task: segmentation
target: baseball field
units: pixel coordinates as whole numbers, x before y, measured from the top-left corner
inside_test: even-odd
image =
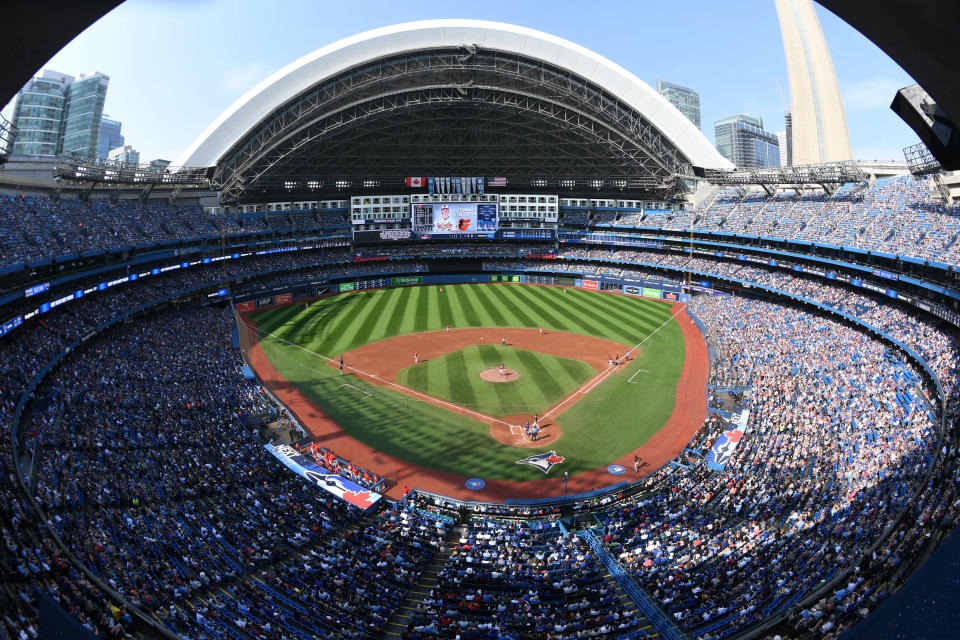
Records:
[[[431,474],[520,483],[545,479],[543,469],[517,462],[528,456],[554,450],[564,461],[548,471],[553,478],[567,471],[571,476],[602,468],[638,450],[667,423],[674,409],[685,358],[685,335],[677,321],[683,307],[641,298],[562,288],[503,284],[464,284],[383,289],[348,293],[250,314],[245,320],[258,339],[263,359],[250,358],[258,374],[271,390],[298,394],[304,402],[292,408],[312,432],[311,419],[321,417],[333,427],[318,426],[314,436],[344,456],[350,440],[359,442],[369,468],[399,460],[419,469],[420,477]],[[535,442],[524,436],[521,426],[536,417],[542,432]],[[513,374],[507,379],[496,375],[500,365]]]

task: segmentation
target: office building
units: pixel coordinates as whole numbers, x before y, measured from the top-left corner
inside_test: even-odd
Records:
[[[18,132],[12,146],[12,155],[55,156],[65,153],[75,153],[88,156],[97,156],[103,110],[109,77],[99,72],[89,76],[83,75],[75,77],[49,70],[31,80],[16,96],[12,123]]]
[[[91,157],[97,157],[99,134],[109,78],[98,72],[90,76],[81,75],[76,78],[67,91],[61,147],[60,152]]]
[[[11,155],[55,156],[59,153],[59,149],[67,89],[74,78],[58,72],[48,70],[33,79],[17,93],[11,125],[18,131],[11,149]]]
[[[108,156],[108,160],[112,163],[118,163],[128,165],[138,165],[140,153],[131,146],[127,145],[110,150]]]
[[[698,93],[685,86],[664,80],[658,79],[657,84],[658,92],[662,95],[696,126],[701,129],[700,97]]]
[[[124,146],[125,142],[125,138],[121,133],[122,123],[118,121],[110,119],[104,116],[101,121],[97,149],[97,157],[104,160],[108,158],[110,150]]]
[[[780,166],[780,149],[776,134],[764,130],[762,118],[742,114],[732,117],[715,121],[715,138],[718,151],[740,169],[773,167]]]
[[[850,140],[844,109],[832,60],[818,19],[811,0],[775,0],[782,36],[787,66],[790,91],[790,111],[792,115],[791,164],[799,165],[852,159]]]

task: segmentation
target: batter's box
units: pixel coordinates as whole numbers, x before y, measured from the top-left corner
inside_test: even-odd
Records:
[[[510,425],[510,431],[512,435],[522,435],[523,433],[523,429],[521,426],[515,425]]]

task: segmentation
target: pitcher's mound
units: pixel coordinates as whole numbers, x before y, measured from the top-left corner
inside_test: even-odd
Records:
[[[508,369],[503,369],[502,374],[498,368],[490,368],[480,372],[481,379],[491,382],[512,382],[518,379],[519,375],[516,371]]]

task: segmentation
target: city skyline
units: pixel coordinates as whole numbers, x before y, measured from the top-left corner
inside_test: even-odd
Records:
[[[357,12],[336,5],[321,8],[307,2],[284,2],[276,9],[250,4],[242,8],[220,1],[191,4],[128,0],[89,28],[42,67],[75,74],[100,71],[112,77],[105,111],[123,122],[125,139],[134,141],[143,158],[177,157],[215,118],[251,88],[277,70],[320,47],[350,35],[389,24],[441,17],[477,18],[512,23],[554,34],[601,54],[631,72],[656,90],[658,77],[683,85],[700,94],[703,134],[713,143],[712,123],[731,114],[752,114],[778,125],[769,127],[774,131],[782,130],[783,110],[776,83],[787,84],[787,74],[774,0],[742,3],[735,13],[707,2],[694,3],[693,10],[683,10],[669,3],[620,4],[623,20],[613,21],[577,11],[577,3],[513,3],[493,1],[478,12],[474,5],[424,2],[414,7],[400,7],[387,3],[371,3],[371,11]],[[914,81],[872,43],[818,4],[816,11],[831,50],[848,118],[855,159],[903,160],[901,150],[918,139],[887,107],[897,89]],[[121,33],[137,42],[138,48],[165,51],[163,56],[116,56],[116,41]],[[167,35],[175,29],[181,38],[177,48],[169,48]],[[750,32],[750,43],[733,36]],[[9,119],[13,103],[3,109]]]

